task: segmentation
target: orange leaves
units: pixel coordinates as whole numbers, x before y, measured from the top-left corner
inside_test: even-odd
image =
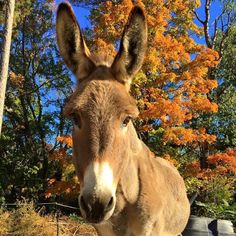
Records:
[[[73,143],[72,145],[72,137],[70,136],[58,136],[57,139],[57,141],[65,144],[69,147],[72,147]]]
[[[214,89],[218,87],[218,84],[216,80],[212,80],[210,79],[206,81],[206,85],[209,90],[210,90]]]
[[[217,81],[213,80],[208,80],[199,78],[198,80],[194,81],[193,80],[189,81],[184,81],[183,86],[185,90],[190,98],[192,94],[192,97],[197,94],[206,94],[210,92],[211,90],[216,88],[217,86]]]
[[[165,68],[162,64],[161,59],[159,56],[159,52],[157,51],[155,47],[151,46],[150,45],[147,49],[147,52],[146,57],[144,63],[143,70],[145,71],[154,72],[158,70],[162,70],[161,71],[165,70]]]
[[[231,149],[227,149],[224,153],[217,153],[208,157],[208,162],[211,166],[216,168],[220,173],[230,173],[236,175],[236,150]]]
[[[49,187],[48,188],[45,194],[45,197],[48,198],[49,198],[55,195],[59,195],[64,193],[68,194],[74,192],[75,190],[78,194],[79,190],[79,183],[77,183],[73,181],[57,181],[54,179],[49,179],[48,182]]]
[[[211,49],[207,48],[204,48],[196,57],[192,64],[192,65],[196,66],[197,65],[203,67],[214,67],[218,65],[219,61],[219,54],[215,51]]]
[[[154,103],[147,103],[147,110],[143,111],[141,114],[141,118],[145,119],[146,118],[159,118],[162,122],[162,127],[168,127],[178,125],[182,125],[184,121],[191,119],[191,114],[188,114],[188,111],[183,107],[182,106],[181,101],[179,97],[177,97],[172,100],[166,99],[160,96],[156,98],[156,102]]]
[[[183,128],[184,127],[173,127],[171,128],[167,128],[165,132],[164,139],[167,142],[172,142],[178,145],[183,145],[197,143],[202,143],[204,142],[211,143],[215,142],[216,138],[216,136],[207,134],[205,130],[205,129],[196,130]]]
[[[189,54],[186,50],[184,44],[168,36],[160,35],[156,35],[155,39],[157,43],[158,50],[155,48],[151,48],[146,60],[150,64],[149,67],[145,64],[144,68],[147,69],[152,66],[154,66],[150,69],[159,70],[160,74],[156,80],[156,85],[165,87],[165,89],[150,88],[145,90],[149,92],[145,99],[144,97],[145,109],[141,114],[142,119],[159,119],[161,122],[161,126],[165,128],[170,128],[174,126],[182,126],[184,122],[189,121],[203,112],[218,112],[218,105],[208,99],[207,94],[213,89],[217,87],[217,81],[207,78],[208,70],[208,66],[214,66],[217,64],[218,54],[211,50],[202,50],[193,61],[190,61]],[[183,65],[185,69],[182,74],[176,73],[170,67],[174,67],[178,69],[182,67]],[[189,135],[187,141],[182,143],[184,144],[188,143],[196,137],[199,131],[193,131],[195,137],[191,139]],[[155,60],[157,54],[160,56]],[[209,136],[205,138],[208,140]]]
[[[183,43],[177,39],[174,38],[168,35],[167,36],[158,34],[156,34],[156,36],[154,40],[154,43],[158,49],[160,53],[160,57],[164,60],[166,66],[169,67],[175,67],[175,66],[179,67],[181,61],[190,61],[190,57],[189,53],[185,50],[185,47]],[[171,62],[173,63],[175,64],[171,64]]]
[[[199,96],[193,97],[190,101],[186,101],[186,103],[185,103],[187,107],[195,111],[202,112],[217,112],[218,110],[218,105],[216,103],[212,102],[210,102],[208,98],[206,96],[202,95],[197,95]]]
[[[227,149],[225,152],[213,154],[213,155],[208,156],[207,163],[208,161],[209,167],[206,169],[200,169],[200,166],[199,161],[194,161],[188,164],[187,163],[186,170],[187,170],[185,175],[188,176],[192,176],[197,177],[202,179],[206,179],[213,178],[218,175],[227,176],[235,176],[236,174],[236,150],[231,149]]]
[[[58,136],[57,139],[57,141],[65,144],[67,146],[54,150],[49,156],[49,160],[54,161],[59,161],[60,165],[64,167],[66,167],[70,164],[72,163],[72,158],[71,156],[67,154],[67,148],[71,148],[72,146],[72,137],[70,136]]]
[[[97,49],[95,50],[99,51],[106,52],[106,55],[113,56],[113,58],[116,54],[115,48],[113,44],[112,43],[108,43],[104,41],[104,40],[100,38],[96,38],[94,41],[94,43],[95,45],[92,46],[95,47],[96,44],[96,47]]]
[[[197,160],[193,161],[187,164],[186,167],[186,171],[185,176],[194,176],[194,177],[198,176],[198,175],[201,171],[200,165],[199,161],[195,161]]]
[[[68,152],[68,148],[71,148],[73,144],[72,143],[72,137],[70,136],[59,136],[58,138],[57,136],[57,141],[66,145],[55,150],[50,154],[49,159],[50,161],[54,161],[56,162],[58,167],[55,169],[60,169],[60,179],[56,180],[53,176],[49,179],[48,180],[48,188],[46,192],[45,193],[45,197],[49,198],[53,196],[63,194],[61,193],[70,194],[79,191],[79,183],[77,179],[77,177],[75,177],[75,171],[74,166],[72,162],[72,157]],[[56,177],[59,173],[55,173]]]
[[[95,33],[94,37],[97,38],[102,38],[104,41],[109,42],[113,42],[114,38],[118,38],[122,32],[124,23],[126,22],[130,11],[131,10],[133,5],[131,0],[125,0],[120,4],[114,4],[110,1],[104,1],[106,2],[100,4],[99,9],[100,14],[99,15],[91,15],[90,17],[92,21],[92,22],[96,22],[96,24],[94,24],[94,33]]]
[[[164,2],[161,0],[154,0],[156,1],[152,1],[146,2],[144,3],[147,14],[147,19],[148,27],[151,29],[155,28],[158,33],[162,34],[165,30],[168,25],[168,20],[170,20],[170,10],[164,6]]]
[[[182,88],[186,98],[187,99],[186,106],[191,109],[196,111],[211,112],[217,112],[217,105],[209,100],[206,95],[213,89],[217,87],[217,81],[213,80],[207,78],[208,71],[208,67],[213,67],[217,65],[218,61],[218,55],[215,51],[207,49],[199,53],[196,57],[188,66],[188,70],[184,72],[181,76],[181,81],[183,81]]]
[[[59,162],[61,166],[65,167],[72,163],[72,157],[67,154],[65,149],[63,148],[53,151],[53,153],[49,155],[49,160],[52,161],[57,161]]]
[[[25,80],[24,76],[23,76],[20,74],[15,74],[15,73],[11,71],[9,74],[9,78],[11,83],[12,83],[12,85],[19,88],[23,88],[24,78]]]

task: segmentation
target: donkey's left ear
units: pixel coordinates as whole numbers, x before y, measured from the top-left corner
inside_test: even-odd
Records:
[[[120,82],[124,84],[127,87],[128,91],[133,77],[138,71],[141,67],[145,56],[147,41],[147,27],[145,14],[141,7],[135,6],[130,13],[128,21],[125,27],[121,41],[120,46],[119,52],[117,54],[111,67],[115,77]]]
[[[72,72],[76,75],[78,79],[86,78],[96,66],[90,58],[90,53],[83,38],[80,28],[73,11],[69,3],[61,3],[58,8],[57,12],[56,27],[57,39],[59,50],[66,64]]]

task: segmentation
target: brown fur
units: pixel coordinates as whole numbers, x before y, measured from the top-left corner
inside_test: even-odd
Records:
[[[80,81],[76,90],[65,107],[65,116],[76,117],[80,119],[80,125],[74,125],[73,138],[73,153],[76,170],[83,188],[84,182],[84,174],[89,164],[93,162],[108,162],[112,169],[114,176],[114,184],[116,188],[116,196],[115,209],[111,217],[107,220],[95,225],[99,235],[108,236],[123,236],[127,235],[134,236],[177,236],[183,231],[189,216],[189,205],[183,180],[175,168],[166,161],[158,157],[155,158],[146,145],[138,137],[131,121],[125,128],[121,125],[124,119],[128,116],[135,118],[138,114],[138,110],[133,99],[128,92],[131,80],[142,64],[146,43],[146,24],[144,14],[140,8],[133,9],[121,41],[121,48],[112,64],[92,60],[87,50],[85,43],[80,35],[79,42],[64,40],[62,36],[65,30],[62,26],[61,19],[65,14],[70,22],[66,25],[73,25],[75,31],[81,32],[76,26],[75,18],[71,8],[68,4],[62,4],[58,11],[57,28],[59,40],[59,47],[67,64],[74,72]],[[75,44],[78,50],[69,55],[61,47],[67,48],[74,47]],[[137,31],[141,33],[136,42],[128,43],[137,35]],[[79,69],[83,76],[78,75],[77,63],[82,63]],[[78,62],[74,60],[74,55],[81,56]],[[91,66],[85,66],[88,61]],[[136,48],[129,48],[134,44]]]

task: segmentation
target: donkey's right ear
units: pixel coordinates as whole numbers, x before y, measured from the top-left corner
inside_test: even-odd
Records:
[[[117,80],[126,86],[127,90],[129,90],[132,79],[141,67],[144,59],[147,43],[147,26],[145,14],[142,8],[138,6],[134,6],[129,16],[128,21],[123,32],[123,34],[120,45],[120,48],[117,54],[111,67],[114,74]]]
[[[93,62],[89,57],[90,53],[83,39],[80,28],[73,11],[71,6],[67,3],[61,3],[58,8],[57,12],[56,27],[57,42],[58,44],[59,50],[66,64],[72,72],[76,75],[79,80],[89,75],[96,65]]]

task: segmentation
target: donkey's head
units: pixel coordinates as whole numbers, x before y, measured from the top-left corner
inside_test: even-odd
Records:
[[[132,78],[142,65],[147,41],[147,30],[144,12],[138,7],[134,7],[131,12],[122,37],[119,51],[114,60],[108,67],[103,61],[97,62],[93,60],[82,36],[80,28],[70,5],[64,3],[59,6],[57,14],[57,39],[60,52],[66,64],[76,76],[78,80],[78,85],[76,90],[72,95],[65,108],[65,114],[73,119],[74,123],[73,136],[73,154],[76,170],[80,180],[81,186],[81,192],[79,198],[79,203],[82,214],[87,220],[94,223],[98,223],[111,217],[114,211],[116,203],[116,189],[122,172],[127,166],[129,158],[129,150],[131,143],[132,135],[134,135],[132,123],[130,119],[138,115],[138,110],[134,101],[129,94],[129,90]]]

